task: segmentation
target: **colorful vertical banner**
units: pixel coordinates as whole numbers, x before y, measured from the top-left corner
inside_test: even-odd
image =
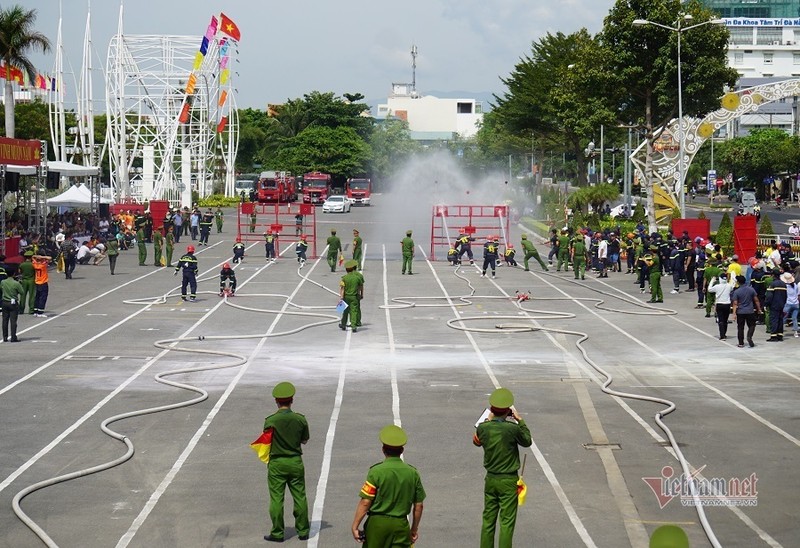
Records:
[[[179,121],[182,125],[183,124],[187,123],[189,119],[189,112],[190,106],[188,102],[184,102],[179,117]]]
[[[226,125],[227,127],[228,118],[227,116],[223,116],[218,124],[217,129],[217,133],[222,133],[225,129]]]
[[[218,105],[220,108],[225,104],[227,97],[228,93],[227,90],[222,90],[222,91],[219,98]]]
[[[220,84],[223,85],[227,82],[230,76],[230,69],[225,69],[221,71],[220,76]]]

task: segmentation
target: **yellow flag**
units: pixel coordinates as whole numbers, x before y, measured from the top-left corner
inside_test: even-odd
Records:
[[[519,477],[517,483],[518,506],[522,506],[525,504],[527,493],[527,486],[524,481],[522,477]]]
[[[64,261],[63,254],[59,254],[57,262],[57,272],[62,274],[65,270],[65,266]]]
[[[202,53],[198,51],[195,56],[193,67],[193,70],[197,70],[201,67],[204,57]]]

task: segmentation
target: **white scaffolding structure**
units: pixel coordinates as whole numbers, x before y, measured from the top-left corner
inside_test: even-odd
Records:
[[[197,55],[203,36],[129,35],[123,33],[121,7],[117,32],[109,44],[106,75],[107,143],[110,161],[112,185],[116,198],[133,198],[138,200],[163,199],[177,205],[191,205],[191,191],[196,190],[200,197],[205,197],[221,186],[226,196],[234,195],[234,164],[238,142],[238,123],[232,78],[222,78],[224,63],[235,63],[236,44],[215,38],[209,42],[201,63],[197,66]],[[186,89],[190,74],[196,77],[195,93],[187,94]],[[189,103],[189,115],[185,123],[179,122],[184,103]],[[225,128],[219,132],[221,121]]]

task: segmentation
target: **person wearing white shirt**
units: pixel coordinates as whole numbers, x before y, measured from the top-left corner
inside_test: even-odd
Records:
[[[800,226],[795,222],[794,221],[790,227],[789,226],[788,232],[791,237],[795,239],[796,239],[800,238]]]
[[[598,260],[600,271],[597,277],[602,278],[607,278],[608,258],[608,241],[602,236],[598,244]]]
[[[54,239],[56,248],[60,251],[62,243],[63,243],[65,239],[65,235],[63,229],[59,229]]]
[[[729,283],[724,272],[721,276],[711,279],[707,290],[715,294],[715,300],[716,314],[719,331],[719,340],[726,340],[727,327],[731,309],[731,293],[733,289],[733,283]]]

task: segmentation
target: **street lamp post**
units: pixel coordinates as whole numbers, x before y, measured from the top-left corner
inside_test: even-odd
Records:
[[[692,21],[693,17],[689,14],[686,14],[679,18],[674,28],[670,26],[644,19],[636,19],[631,23],[635,26],[642,26],[651,25],[675,32],[677,33],[677,73],[678,107],[679,150],[678,167],[678,172],[679,176],[677,192],[679,197],[679,202],[681,217],[685,219],[685,204],[684,181],[685,177],[684,166],[684,157],[685,133],[683,127],[682,80],[681,69],[681,40],[683,32],[699,27],[710,24],[724,24],[724,20],[720,19],[713,19],[692,25],[686,26],[681,26]]]

